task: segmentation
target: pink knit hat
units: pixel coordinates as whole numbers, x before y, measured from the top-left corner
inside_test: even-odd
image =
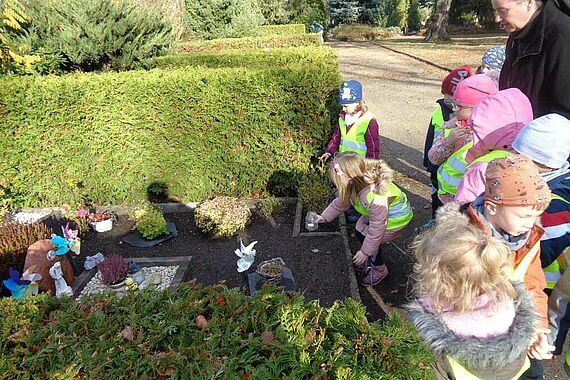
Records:
[[[478,74],[468,78],[459,83],[453,97],[453,102],[459,105],[469,107],[475,107],[485,98],[490,95],[497,93],[498,89],[494,81],[486,75],[482,74]]]
[[[533,120],[533,116],[532,107],[528,98],[518,88],[510,88],[499,92],[484,99],[478,106],[474,108],[472,115],[468,123],[473,131],[473,147],[468,150],[465,157],[469,163],[476,159],[493,150],[503,150],[512,151],[512,144],[518,134],[524,126]]]

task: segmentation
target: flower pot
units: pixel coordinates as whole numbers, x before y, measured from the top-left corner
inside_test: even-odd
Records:
[[[110,231],[112,228],[113,221],[112,219],[108,219],[102,221],[89,223],[94,231],[99,232],[103,232]]]
[[[126,286],[124,280],[115,284],[108,285],[108,286],[112,291],[119,292],[125,290],[126,290]]]

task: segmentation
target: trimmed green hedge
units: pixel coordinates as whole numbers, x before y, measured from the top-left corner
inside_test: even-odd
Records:
[[[327,66],[330,70],[335,71],[338,64],[336,50],[324,47],[314,47],[301,47],[279,48],[264,50],[260,49],[248,50],[227,50],[215,53],[184,53],[155,58],[148,62],[148,68],[155,68],[170,69],[189,66],[203,66],[211,68],[230,67],[258,68],[275,67],[285,67],[290,64],[319,65]]]
[[[325,309],[316,302],[306,302],[298,295],[291,299],[265,286],[258,297],[247,297],[237,289],[229,290],[221,286],[202,288],[185,284],[176,291],[130,293],[123,298],[99,296],[79,302],[69,299],[58,300],[53,296],[41,295],[23,302],[9,298],[0,299],[0,372],[9,378],[30,379],[99,379],[104,376],[110,379],[159,378],[220,379],[356,379],[360,380],[397,379],[435,379],[429,365],[436,360],[427,350],[413,326],[396,314],[389,316],[383,324],[366,322],[364,306],[349,299]]]
[[[335,96],[340,79],[338,68],[323,70],[323,64],[303,64],[250,69],[239,68],[207,69],[202,67],[100,74],[73,74],[62,76],[9,78],[0,82],[0,108],[2,115],[0,130],[0,183],[15,207],[55,206],[67,202],[91,201],[100,204],[118,204],[135,202],[146,197],[146,189],[151,183],[165,182],[171,193],[187,201],[197,201],[216,195],[249,196],[266,191],[268,182],[286,183],[288,179],[276,179],[276,175],[301,172],[308,168],[310,159],[318,154],[329,137],[333,118],[337,111]]]
[[[286,24],[284,25],[267,25],[261,26],[261,36],[280,36],[297,35],[301,35],[306,33],[306,29],[305,25],[301,24]]]
[[[301,34],[281,36],[250,37],[238,38],[227,38],[204,41],[190,41],[179,44],[177,48],[177,52],[216,52],[231,49],[253,49],[276,48],[293,47],[304,46],[321,45],[319,35],[315,33],[309,34]]]

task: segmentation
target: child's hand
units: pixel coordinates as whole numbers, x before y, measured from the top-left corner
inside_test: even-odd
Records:
[[[319,214],[317,214],[317,218],[316,222],[319,223],[327,223],[327,221]]]
[[[450,134],[450,135],[445,138],[448,145],[453,146],[459,141],[464,139],[470,134],[470,130],[467,128],[458,123],[455,126],[452,130]]]
[[[331,157],[331,154],[327,152],[320,156],[319,160],[321,164],[324,164],[328,159],[329,158]]]
[[[534,359],[539,360],[552,359],[552,353],[555,349],[555,347],[548,344],[547,335],[551,331],[548,329],[538,329],[534,338],[529,347],[528,352],[529,356]]]
[[[368,259],[368,256],[363,253],[363,252],[359,250],[354,256],[353,259],[353,263],[356,265],[361,266],[365,264]]]

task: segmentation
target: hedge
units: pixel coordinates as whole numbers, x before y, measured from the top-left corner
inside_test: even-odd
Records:
[[[228,67],[260,68],[267,67],[285,67],[291,64],[301,64],[320,65],[327,66],[329,70],[335,70],[338,64],[336,52],[334,49],[322,47],[293,47],[289,48],[279,48],[263,50],[262,49],[234,50],[227,50],[215,53],[184,53],[160,57],[150,60],[147,65],[149,69],[157,67],[164,69],[170,69],[188,66],[203,66],[211,68]]]
[[[319,35],[315,33],[310,34],[302,34],[282,36],[248,37],[240,38],[227,38],[204,41],[188,41],[179,44],[176,50],[179,52],[214,52],[231,49],[253,49],[276,48],[321,45]]]
[[[306,33],[306,29],[305,25],[301,24],[286,24],[284,25],[267,25],[261,26],[261,36],[281,36],[298,35],[302,35]]]
[[[62,76],[8,78],[0,82],[0,107],[3,121],[0,127],[0,183],[16,207],[54,206],[67,202],[90,201],[99,204],[119,204],[135,202],[146,197],[146,188],[152,183],[165,182],[171,193],[187,201],[198,201],[216,195],[249,196],[265,192],[268,182],[287,183],[287,178],[276,179],[280,174],[295,173],[307,169],[311,158],[319,154],[330,133],[337,107],[334,101],[340,79],[338,68],[323,71],[323,65],[291,64],[287,67],[206,69],[202,67],[100,74],[73,74]]]
[[[42,295],[23,302],[9,298],[0,299],[0,372],[8,378],[31,379],[68,379],[72,378],[95,379],[171,378],[176,379],[363,379],[435,379],[430,367],[434,360],[411,325],[396,314],[389,316],[383,324],[366,322],[364,307],[350,299],[327,308],[320,307],[317,301],[306,302],[299,296],[290,298],[265,286],[258,297],[247,297],[237,289],[229,290],[220,285],[206,288],[184,284],[176,291],[145,291],[129,294],[122,298],[97,296],[79,302]]]

